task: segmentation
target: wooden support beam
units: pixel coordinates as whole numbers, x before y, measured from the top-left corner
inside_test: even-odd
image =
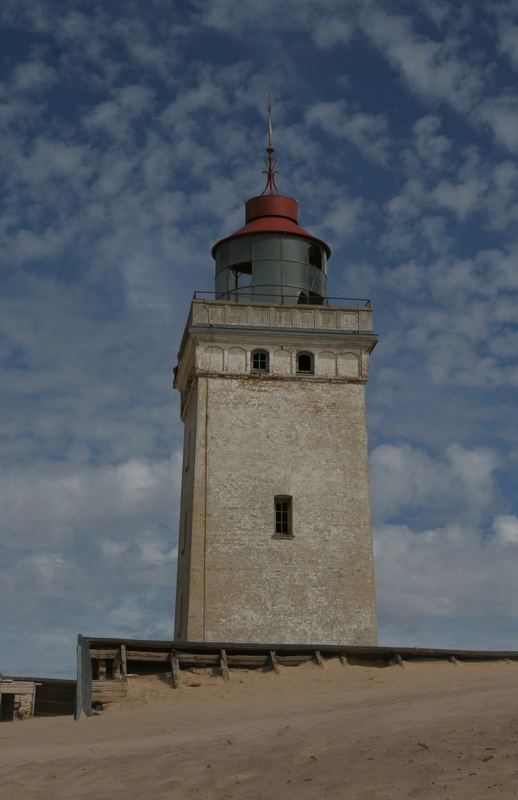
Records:
[[[121,672],[121,677],[123,681],[127,681],[127,664],[126,645],[121,643],[120,650]]]
[[[233,666],[263,666],[270,663],[270,659],[268,654],[253,655],[243,654],[227,654],[227,660],[229,668]]]
[[[397,665],[403,668],[405,668],[405,664],[401,655],[399,654],[394,654],[393,658],[391,663],[394,665]]]
[[[275,651],[270,651],[269,653],[271,665],[275,673],[279,674],[280,671]]]
[[[0,694],[32,695],[34,691],[34,686],[40,686],[40,683],[35,684],[34,682],[29,680],[25,681],[24,680],[0,679]]]
[[[84,712],[88,716],[93,715],[92,704],[92,659],[89,642],[85,637],[79,634],[77,649],[77,670],[76,693],[76,704],[74,716],[75,720],[79,720]]]
[[[173,688],[180,688],[180,667],[178,659],[176,653],[176,651],[172,650],[170,656],[171,662],[172,676]]]
[[[165,650],[163,651],[152,651],[148,652],[142,651],[134,651],[127,649],[127,660],[137,662],[141,661],[144,662],[162,662],[169,663],[169,652]]]
[[[343,666],[347,666],[348,664],[347,654],[341,653],[339,656],[341,662]]]
[[[117,648],[108,649],[90,648],[90,657],[93,659],[102,659],[100,658],[109,659],[114,658],[117,654]]]
[[[112,665],[112,679],[121,681],[121,663],[120,654],[119,652],[113,660]]]
[[[317,664],[322,668],[324,667],[324,660],[319,650],[315,650],[314,656]]]
[[[98,679],[101,680],[106,680],[106,660],[104,659],[99,659],[98,664]]]
[[[305,662],[313,660],[314,656],[310,654],[292,655],[280,655],[277,651],[277,659],[279,664],[289,666],[295,666]]]
[[[220,665],[222,676],[224,680],[230,680],[230,674],[229,672],[226,651],[222,648],[220,656]]]
[[[220,658],[220,654],[201,654],[203,655],[180,653],[177,650],[177,656],[180,664],[191,666],[219,666]]]

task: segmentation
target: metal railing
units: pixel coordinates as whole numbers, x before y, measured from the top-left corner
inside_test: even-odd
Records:
[[[270,292],[258,293],[256,289],[266,287],[255,285],[253,286],[246,286],[224,292],[196,290],[193,295],[193,299],[212,299],[226,301],[238,301],[253,303],[253,301],[282,305],[340,306],[354,308],[371,308],[370,298],[359,298],[335,296],[330,297],[313,296],[305,294],[303,290],[296,287],[277,285],[269,285]],[[279,293],[275,293],[274,289],[281,289]]]

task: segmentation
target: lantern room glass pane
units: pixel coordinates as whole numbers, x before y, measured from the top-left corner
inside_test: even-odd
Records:
[[[253,269],[252,281],[257,288],[257,294],[262,291],[261,287],[264,285],[272,286],[273,285],[281,285],[281,267],[280,262],[272,261],[254,261],[252,269]]]
[[[229,275],[231,275],[228,270],[223,270],[216,275],[216,292],[218,296],[226,295],[229,287],[228,284]],[[222,300],[227,298],[221,297]]]
[[[315,242],[310,242],[308,245],[308,260],[311,265],[321,270],[322,268],[323,248]]]
[[[294,261],[304,263],[308,263],[307,246],[307,240],[297,237],[289,237],[285,236],[283,239],[283,261]]]
[[[239,237],[229,242],[229,260],[228,262],[230,266],[244,262],[249,262],[251,259],[251,246],[250,237]]]
[[[308,280],[307,276],[308,266],[304,264],[293,262],[283,262],[282,269],[282,279],[283,285],[292,289],[291,293],[295,295],[299,289],[308,289]]]
[[[308,278],[309,286],[309,290],[320,295],[325,295],[326,283],[326,279],[325,275],[321,270],[316,267],[308,267]]]
[[[216,252],[216,270],[217,272],[226,267],[228,263],[229,251],[229,243],[224,241],[218,248]]]
[[[259,235],[252,238],[252,254],[253,260],[280,260],[281,256],[282,235]]]
[[[256,302],[261,303],[270,303],[279,304],[283,302],[288,302],[283,300],[282,287],[277,284],[272,284],[270,285],[262,285],[259,287],[254,287],[253,292],[253,297]]]
[[[322,271],[326,276],[327,274],[327,258],[326,253],[324,248],[322,248]]]

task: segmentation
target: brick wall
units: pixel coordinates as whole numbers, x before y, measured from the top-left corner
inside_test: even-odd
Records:
[[[361,644],[376,644],[375,603],[364,392],[368,371],[368,357],[376,338],[347,332],[265,328],[190,329],[184,341],[176,383],[179,389],[189,386],[188,398],[184,392],[183,415],[190,446],[188,461],[185,451],[181,517],[187,512],[189,523],[179,557],[178,573],[182,604],[181,638],[196,641]],[[274,496],[287,494],[293,498],[293,538],[281,539],[274,537]],[[271,370],[267,375],[253,375],[250,369],[250,353],[258,346],[269,351]],[[314,353],[314,375],[297,375],[296,356],[301,349]]]

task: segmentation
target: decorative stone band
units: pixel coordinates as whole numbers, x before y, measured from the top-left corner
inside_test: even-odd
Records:
[[[309,330],[328,330],[358,332],[373,332],[372,308],[347,308],[320,306],[277,305],[196,299],[192,302],[190,325],[228,325]]]
[[[360,348],[337,349],[321,348],[312,350],[314,357],[314,371],[310,374],[297,374],[296,349],[291,347],[273,347],[268,349],[270,360],[270,370],[268,374],[253,374],[250,356],[254,348],[233,345],[229,343],[225,346],[201,342],[196,350],[196,370],[198,374],[249,375],[261,380],[277,376],[296,376],[300,379],[328,378],[362,379],[363,383],[367,378],[366,370],[368,358],[364,357],[362,370],[362,352]]]

